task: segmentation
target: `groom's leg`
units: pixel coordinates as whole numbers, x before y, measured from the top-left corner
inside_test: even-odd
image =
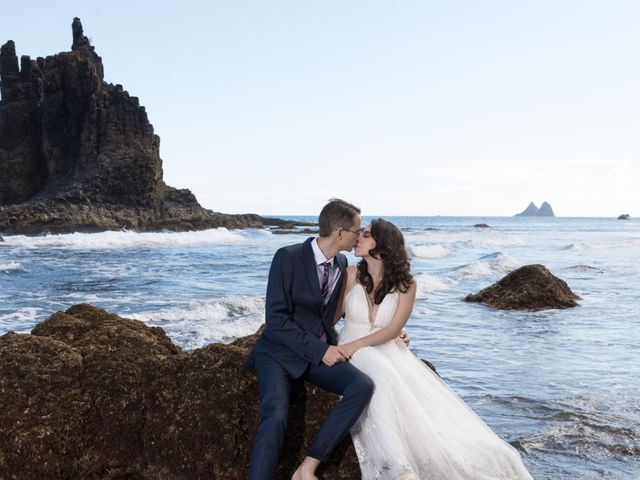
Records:
[[[307,380],[312,383],[330,392],[342,395],[341,400],[326,419],[309,451],[309,456],[324,462],[335,447],[347,434],[369,402],[374,390],[374,383],[368,376],[348,363],[340,363],[330,367],[323,364],[317,366],[311,365]]]
[[[259,384],[261,407],[261,422],[254,441],[249,477],[250,480],[263,480],[273,478],[285,433],[287,425],[291,379],[289,375],[277,361],[266,355],[256,356],[256,363],[255,367]]]

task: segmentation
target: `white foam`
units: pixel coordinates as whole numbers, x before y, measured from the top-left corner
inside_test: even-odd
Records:
[[[111,231],[96,233],[83,233],[59,234],[33,237],[20,235],[7,238],[9,245],[31,248],[60,248],[76,250],[106,250],[144,246],[163,245],[194,245],[235,243],[244,241],[246,238],[242,231],[229,231],[226,227],[208,230],[184,232],[147,232]]]
[[[450,280],[441,278],[424,273],[415,276],[416,284],[416,299],[426,299],[428,294],[449,289],[454,283]]]
[[[0,315],[0,333],[8,331],[13,331],[17,333],[28,333],[35,324],[39,317],[40,308],[34,307],[24,307],[8,314]]]
[[[454,269],[455,272],[461,275],[474,278],[491,275],[498,272],[509,272],[521,266],[515,259],[506,253],[502,252],[497,252],[483,256],[480,260]]]
[[[0,264],[0,272],[4,272],[7,273],[11,271],[19,270],[22,268],[22,264],[18,262],[13,261],[4,264]]]
[[[431,259],[435,259],[444,257],[449,255],[449,250],[441,245],[435,244],[433,245],[412,245],[408,247],[411,256],[419,258]]]
[[[493,272],[488,262],[478,261],[480,262],[474,262],[455,269],[458,274],[469,277],[475,278],[483,276],[491,275]]]
[[[155,326],[161,326],[173,340],[183,348],[190,350],[201,347],[210,343],[221,342],[227,343],[241,337],[254,333],[264,321],[264,299],[260,297],[253,297],[241,296],[224,298],[209,302],[201,301],[195,301],[185,305],[167,308],[155,311],[142,312],[126,316],[131,318],[138,319]]]

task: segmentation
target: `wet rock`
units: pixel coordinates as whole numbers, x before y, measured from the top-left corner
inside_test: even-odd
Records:
[[[477,228],[490,228],[490,226],[488,224],[484,223],[480,223],[478,224],[474,224],[474,227]]]
[[[77,305],[53,315],[33,329],[31,334],[8,333],[0,337],[0,467],[3,478],[148,479],[247,479],[252,442],[259,422],[259,397],[256,376],[243,366],[247,354],[260,332],[227,345],[215,344],[187,353],[172,343],[160,327],[147,327],[143,322],[123,318],[89,305]],[[338,397],[306,384],[296,386],[292,399],[288,430],[276,478],[288,480]],[[324,469],[323,478],[346,479],[361,478],[352,442],[347,438],[336,450]]]
[[[630,219],[630,215],[625,213],[618,216],[618,220],[628,220]]]
[[[0,243],[5,241],[1,235],[0,236]]]
[[[84,32],[79,19],[75,18],[72,25],[73,50],[34,60],[22,55],[19,68],[15,44],[10,39],[0,50],[0,232],[27,233],[120,230],[194,230],[220,227],[235,228],[260,227],[273,224],[277,219],[266,220],[255,214],[227,215],[203,208],[189,190],[170,187],[164,183],[159,137],[155,134],[144,107],[120,85],[109,84],[104,81],[103,64]]]
[[[547,268],[542,265],[533,264],[524,266],[513,271],[497,282],[475,294],[467,295],[464,300],[470,302],[480,302],[499,309],[512,310],[535,310],[573,307],[578,305],[576,301],[581,298],[574,294],[565,282],[552,274]]]

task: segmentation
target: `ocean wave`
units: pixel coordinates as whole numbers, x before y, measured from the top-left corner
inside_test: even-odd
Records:
[[[486,229],[477,229],[475,228],[471,231],[466,230],[458,231],[447,230],[433,231],[428,231],[422,230],[410,233],[405,236],[407,243],[415,245],[425,244],[430,245],[437,243],[442,245],[449,250],[449,246],[463,246],[467,248],[495,249],[525,245],[525,240],[520,236],[509,233]]]
[[[494,252],[494,253],[480,257],[479,260],[453,269],[454,272],[462,276],[474,278],[491,275],[500,272],[509,272],[521,266],[521,264],[505,252]]]
[[[587,245],[581,242],[577,242],[579,243],[574,243],[561,247],[561,250],[572,251],[582,251],[586,249]]]
[[[442,278],[427,274],[422,273],[415,276],[416,284],[417,282],[416,291],[416,299],[423,299],[427,298],[428,294],[449,289],[455,282],[448,279]]]
[[[428,259],[435,259],[444,257],[449,255],[449,250],[441,245],[436,244],[434,245],[412,245],[408,247],[409,252],[411,257],[414,257]]]
[[[4,264],[0,264],[0,272],[7,273],[14,271],[22,270],[22,264],[18,262],[13,261]]]
[[[226,227],[208,230],[184,232],[149,232],[111,231],[96,233],[87,233],[55,234],[34,237],[21,235],[9,237],[8,243],[12,246],[31,248],[55,248],[75,250],[107,250],[145,246],[221,244],[242,242],[246,238],[242,231],[229,231]]]
[[[532,417],[538,425],[537,431],[525,435],[517,440],[518,447],[529,453],[536,451],[561,453],[591,461],[613,457],[635,457],[640,454],[640,421],[637,410],[637,405],[620,405],[620,399],[613,396],[593,394],[571,397],[559,400],[540,400],[532,398],[518,397],[503,398],[490,395],[479,398],[472,402],[476,406],[491,403],[508,407],[511,412],[521,411],[528,417]]]
[[[254,333],[264,321],[264,299],[260,297],[237,296],[222,298],[211,302],[195,301],[185,305],[131,314],[127,317],[141,320],[150,325],[162,327],[173,340],[184,349],[189,350],[202,347],[210,343],[228,343],[240,337]]]
[[[467,244],[473,247],[488,248],[494,248],[525,245],[525,241],[521,237],[506,235],[504,233],[498,234],[495,232],[486,232],[493,234],[488,236],[479,235],[466,241]]]
[[[41,309],[36,307],[24,307],[7,314],[0,314],[0,334],[9,331],[13,331],[19,333],[28,333],[33,327],[40,316]]]

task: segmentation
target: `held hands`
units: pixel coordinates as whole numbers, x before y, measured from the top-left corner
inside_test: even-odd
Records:
[[[336,346],[330,345],[322,359],[322,363],[328,366],[332,366],[338,363],[348,361],[361,347],[357,341],[347,343]],[[404,330],[402,330],[398,338],[403,342],[406,347],[408,347],[410,342],[410,335]]]
[[[345,353],[347,353],[349,358],[352,358],[356,351],[360,349],[362,347],[358,344],[358,340],[343,344],[339,345]]]
[[[338,363],[344,362],[349,360],[350,356],[346,350],[344,349],[342,345],[336,346],[330,345],[322,359],[322,363],[328,366],[332,366]]]

